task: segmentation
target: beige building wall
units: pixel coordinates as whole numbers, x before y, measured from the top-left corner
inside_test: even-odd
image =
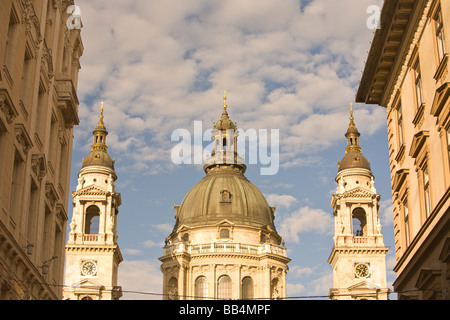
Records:
[[[73,134],[73,126],[79,123],[78,116],[77,81],[83,47],[78,29],[68,30],[66,23],[69,16],[65,11],[74,1],[50,0],[1,0],[0,5],[0,299],[61,299],[64,267],[64,254]]]
[[[450,92],[450,77],[448,70],[450,31],[450,1],[428,0],[411,1],[397,0],[385,2],[381,17],[381,29],[376,31],[357,97],[358,102],[377,104],[386,108],[394,216],[396,260],[395,270],[398,279],[394,282],[394,288],[400,299],[450,299],[449,262],[450,220],[450,104],[448,99]]]

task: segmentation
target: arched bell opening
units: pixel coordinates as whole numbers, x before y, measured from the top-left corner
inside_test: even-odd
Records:
[[[367,224],[366,213],[363,208],[359,207],[355,209],[354,209],[352,213],[353,234],[355,236],[366,236],[367,234]]]
[[[95,205],[92,205],[87,208],[85,218],[85,229],[84,233],[87,234],[98,234],[99,232],[100,209]]]

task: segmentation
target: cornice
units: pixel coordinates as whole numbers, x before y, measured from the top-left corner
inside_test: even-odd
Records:
[[[107,196],[111,193],[97,186],[90,186],[76,191],[72,193],[72,197],[86,195],[92,196],[91,195],[97,196],[99,195],[103,196]]]
[[[427,18],[425,7],[429,1],[423,0],[392,0],[390,1],[385,1],[381,15],[381,29],[377,29],[374,36],[358,91],[356,97],[356,102],[362,102],[368,104],[377,104],[387,107],[387,97],[391,95],[387,90],[391,91],[394,87],[398,87],[407,66],[408,56],[411,56],[413,50],[423,29],[424,22]]]
[[[216,252],[200,253],[192,254],[184,252],[178,252],[180,253],[171,254],[158,258],[162,262],[173,259],[181,257],[189,261],[196,260],[211,259],[216,258],[225,259],[230,258],[235,259],[237,258],[249,260],[260,261],[266,260],[268,259],[278,261],[283,263],[287,263],[291,261],[289,258],[271,253],[255,254],[240,253],[222,252]]]

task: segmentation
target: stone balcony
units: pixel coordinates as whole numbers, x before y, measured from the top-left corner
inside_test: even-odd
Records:
[[[71,128],[75,125],[79,125],[78,109],[79,101],[77,95],[76,90],[71,79],[59,78],[61,79],[56,79],[55,84],[58,102],[58,106],[61,110],[65,121],[66,127]]]
[[[229,150],[225,150],[223,151],[219,151],[215,153],[215,154],[208,157],[205,161],[205,165],[220,164],[245,164],[245,160],[241,157],[236,155],[233,151]]]
[[[336,240],[336,246],[365,247],[383,247],[384,245],[383,236],[381,235],[358,236],[357,236],[343,235],[339,235]]]
[[[200,254],[223,253],[236,253],[256,255],[271,254],[287,257],[286,248],[281,246],[270,244],[262,244],[258,245],[235,243],[214,243],[200,244],[190,245],[182,243],[176,243],[178,244],[168,245],[164,247],[164,256],[168,255],[185,253],[190,254]]]

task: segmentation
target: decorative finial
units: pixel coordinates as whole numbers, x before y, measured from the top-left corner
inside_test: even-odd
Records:
[[[226,92],[225,90],[224,93],[224,98],[223,109],[226,110],[227,108],[226,99],[227,101]]]
[[[354,103],[350,102],[350,120],[352,125],[354,120],[353,113],[353,104]]]
[[[102,99],[101,104],[100,112],[100,116],[99,119],[100,117],[100,122],[102,122],[104,117],[103,116],[104,106],[104,102]]]

